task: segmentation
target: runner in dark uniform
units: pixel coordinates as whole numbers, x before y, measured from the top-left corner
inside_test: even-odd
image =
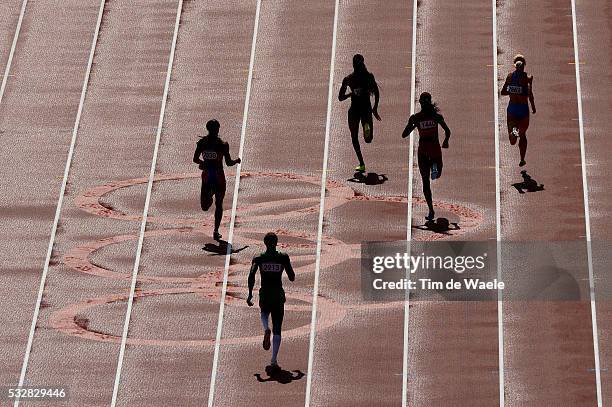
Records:
[[[278,368],[277,357],[281,341],[281,334],[284,312],[285,294],[282,285],[282,277],[283,271],[286,272],[290,281],[295,281],[295,274],[290,262],[289,256],[276,250],[278,239],[276,233],[267,233],[264,238],[264,242],[266,246],[266,251],[253,259],[248,280],[249,294],[247,300],[247,305],[252,306],[253,291],[257,270],[259,269],[261,276],[261,287],[259,291],[259,304],[261,311],[261,319],[264,330],[263,348],[268,351],[270,347],[270,334],[273,333],[273,347],[271,363],[271,367]],[[270,313],[272,316],[272,332],[269,328],[269,319]]]
[[[354,169],[361,172],[365,172],[365,165],[361,151],[358,135],[359,131],[359,124],[362,123],[364,139],[366,143],[371,143],[373,136],[373,125],[372,114],[377,120],[381,120],[377,110],[379,101],[379,90],[373,74],[368,71],[365,65],[363,56],[357,53],[353,58],[353,62],[354,72],[343,79],[339,94],[339,100],[344,101],[350,97],[351,101],[351,105],[348,112],[348,123],[351,134],[353,146],[360,164]],[[372,108],[370,96],[374,95],[374,105]],[[347,88],[350,88],[351,92],[346,94]]]
[[[445,138],[441,148],[448,148],[448,144],[451,132],[444,120],[436,104],[432,102],[432,98],[429,93],[425,92],[420,95],[419,102],[421,106],[421,111],[411,116],[406,127],[403,132],[402,137],[407,138],[415,128],[418,128],[419,136],[419,142],[417,155],[419,168],[422,179],[423,191],[429,210],[426,220],[433,220],[435,215],[432,200],[432,195],[429,178],[435,180],[441,176],[443,166],[442,153],[439,141],[438,130],[438,124],[445,130]]]
[[[203,211],[207,211],[212,205],[214,195],[215,201],[215,224],[213,236],[215,240],[220,240],[222,236],[219,232],[219,229],[223,213],[223,201],[226,189],[226,181],[223,166],[224,159],[227,166],[233,166],[241,162],[241,159],[232,160],[229,151],[229,145],[219,137],[219,131],[220,125],[217,120],[209,120],[206,125],[208,135],[198,140],[193,159],[194,163],[198,164],[202,172],[202,183],[200,201],[201,207]]]
[[[501,95],[509,95],[509,103],[507,109],[507,123],[509,138],[511,145],[515,145],[518,139],[519,143],[520,159],[519,166],[523,166],[526,164],[525,157],[527,148],[527,144],[526,132],[529,126],[529,103],[531,103],[532,114],[536,114],[536,109],[532,90],[533,86],[533,77],[528,75],[524,70],[526,63],[524,56],[519,54],[515,56],[514,60],[515,71],[508,74],[501,91]]]

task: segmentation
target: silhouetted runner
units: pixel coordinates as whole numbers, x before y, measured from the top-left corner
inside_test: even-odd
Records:
[[[226,189],[226,182],[223,165],[223,159],[227,166],[233,166],[240,163],[241,159],[232,160],[229,151],[229,145],[219,137],[220,123],[216,120],[209,120],[206,125],[208,135],[201,138],[197,143],[193,159],[194,163],[198,164],[202,172],[202,183],[200,201],[201,207],[203,211],[207,211],[212,205],[214,195],[215,203],[215,223],[213,236],[215,240],[220,240],[222,236],[219,232],[219,229],[223,213],[223,201]]]
[[[421,107],[421,111],[411,116],[406,127],[403,132],[402,137],[407,138],[415,128],[418,128],[419,138],[419,142],[417,155],[419,170],[422,178],[423,192],[429,209],[429,213],[426,217],[427,220],[433,220],[435,216],[432,200],[432,195],[429,177],[431,173],[431,179],[434,180],[441,176],[443,166],[442,153],[439,141],[438,130],[438,124],[445,130],[445,138],[441,148],[448,148],[448,144],[451,133],[442,116],[436,104],[432,102],[432,97],[429,93],[425,92],[420,95],[419,100]]]
[[[282,275],[285,271],[290,281],[295,281],[295,274],[288,255],[277,251],[278,236],[272,232],[265,235],[264,240],[266,251],[253,259],[248,279],[249,294],[246,301],[249,306],[253,306],[252,294],[258,269],[261,276],[259,295],[259,304],[261,312],[261,319],[264,331],[263,346],[265,350],[270,350],[270,336],[273,332],[271,366],[275,369],[280,369],[277,362],[277,357],[281,342],[281,334],[284,312],[285,294],[282,285]],[[269,315],[272,315],[272,330],[269,329]]]
[[[372,115],[378,120],[381,120],[377,110],[379,101],[379,90],[374,75],[368,71],[365,64],[363,55],[357,54],[353,58],[353,64],[354,72],[347,76],[343,79],[338,98],[342,102],[350,97],[351,101],[351,105],[348,112],[348,122],[353,146],[359,162],[359,165],[354,169],[361,172],[365,171],[365,163],[363,159],[358,136],[360,122],[363,128],[364,139],[366,143],[371,143],[373,136],[373,124]],[[373,108],[371,104],[371,94],[375,98]],[[350,88],[350,93],[347,93],[347,88]]]
[[[501,95],[509,95],[509,103],[507,109],[507,123],[509,138],[511,145],[515,145],[518,139],[519,143],[520,159],[519,166],[524,166],[526,163],[525,159],[528,141],[527,143],[526,132],[529,126],[530,113],[529,110],[529,103],[531,103],[531,110],[534,115],[536,110],[533,93],[533,77],[524,72],[526,61],[523,55],[517,54],[514,59],[515,70],[507,75],[506,79],[501,91]]]

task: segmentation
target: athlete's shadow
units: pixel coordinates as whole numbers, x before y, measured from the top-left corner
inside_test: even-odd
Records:
[[[352,179],[350,178],[346,181],[358,183],[362,183],[366,185],[379,185],[385,183],[388,179],[386,174],[378,174],[374,172],[365,173],[363,172],[355,172]]]
[[[413,228],[421,230],[430,231],[435,233],[447,235],[451,235],[450,231],[460,230],[458,223],[454,222],[449,222],[449,220],[445,218],[441,217],[436,220],[429,220],[423,225],[412,226]]]
[[[519,193],[523,194],[526,192],[536,192],[544,190],[544,184],[538,184],[537,181],[532,178],[527,172],[526,170],[521,171],[521,175],[523,178],[522,182],[512,184],[512,186],[516,188]]]
[[[224,256],[228,254],[232,254],[237,253],[249,247],[248,245],[240,248],[235,248],[231,247],[231,253],[228,249],[232,246],[226,241],[220,239],[216,242],[219,244],[215,245],[214,243],[206,243],[202,250],[209,252],[214,254],[212,255],[222,255]]]
[[[266,373],[268,377],[263,379],[260,373],[255,373],[254,375],[259,383],[270,382],[276,382],[282,384],[287,384],[301,379],[306,375],[299,370],[289,371],[284,370],[281,368],[274,368],[271,366],[266,366]]]

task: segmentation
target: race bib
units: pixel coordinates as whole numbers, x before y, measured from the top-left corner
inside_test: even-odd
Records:
[[[203,158],[207,160],[216,160],[217,158],[218,157],[216,152],[214,151],[204,151],[202,154]]]
[[[509,85],[507,87],[508,93],[518,95],[522,95],[523,93],[523,86]]]
[[[282,265],[278,263],[263,263],[261,266],[261,270],[265,272],[282,272]]]
[[[352,90],[353,94],[358,97],[364,96],[368,93],[362,88],[356,88]]]
[[[419,122],[419,128],[422,130],[435,128],[437,125],[437,124],[435,120],[426,120]]]

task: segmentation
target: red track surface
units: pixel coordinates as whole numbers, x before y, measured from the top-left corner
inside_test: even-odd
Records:
[[[498,302],[413,302],[409,314],[408,404],[412,406],[493,406],[499,403],[499,373],[503,370],[507,406],[596,406],[593,339],[589,295],[582,175],[570,0],[497,1],[500,82],[516,52],[526,53],[529,72],[534,75],[537,112],[529,131],[528,172],[547,189],[522,195],[511,185],[520,180],[517,149],[508,145],[505,127],[505,99],[500,98],[501,224],[496,225],[496,186],[493,93],[491,2],[430,0],[418,3],[416,93],[431,91],[453,132],[442,179],[432,184],[438,213],[463,228],[446,239],[493,241],[499,225],[504,241],[553,240],[575,242],[576,252],[557,254],[580,290],[581,300],[556,302],[507,301],[502,304],[505,366],[498,366]],[[107,1],[26,377],[27,386],[55,384],[70,387],[69,406],[110,405],[131,277],[178,1]],[[360,0],[340,3],[338,25],[316,332],[313,359],[311,406],[394,406],[401,405],[404,303],[370,303],[362,300],[359,255],[362,240],[401,240],[406,237],[408,141],[399,138],[410,110],[412,2]],[[198,206],[199,181],[190,157],[207,119],[217,117],[234,156],[238,154],[256,1],[216,0],[184,2],[129,332],[117,405],[207,405],[225,258],[199,249],[210,244],[212,213],[202,215]],[[306,376],[289,384],[256,381],[271,356],[262,350],[258,308],[245,306],[246,278],[251,258],[262,250],[260,240],[269,229],[277,231],[297,270],[296,283],[286,283],[288,301],[279,363],[286,369],[307,372],[319,205],[334,12],[334,1],[262,1],[234,235],[235,252],[231,259],[214,399],[215,406],[304,405]],[[0,110],[1,215],[0,332],[0,385],[15,386],[18,381],[98,10],[99,1],[29,2]],[[610,148],[610,26],[612,10],[605,0],[577,1],[586,152],[604,406],[612,397],[609,378],[611,321],[610,230],[607,219],[612,211]],[[349,182],[355,162],[346,121],[348,102],[339,104],[335,95],[356,51],[362,53],[381,86],[381,122],[375,122],[374,143],[361,145],[369,171],[388,176],[381,186]],[[509,281],[523,281],[537,275],[542,253],[504,253],[502,275]],[[22,1],[6,0],[0,6],[0,70],[4,72]],[[416,166],[412,226],[422,225],[425,211]],[[224,234],[233,198],[234,171],[228,172]],[[413,228],[413,240],[436,240],[443,236]]]
[[[539,193],[518,194],[511,184],[521,180],[517,165],[518,153],[516,147],[510,148],[504,126],[501,131],[502,239],[512,241],[532,240],[549,241],[574,241],[577,249],[558,258],[563,267],[557,270],[574,278],[582,293],[582,301],[541,302],[505,301],[503,305],[504,317],[506,374],[505,387],[509,401],[526,405],[596,405],[593,344],[588,287],[588,271],[586,253],[585,228],[575,76],[571,8],[570,2],[556,0],[539,3],[503,2],[498,9],[498,30],[500,58],[500,87],[515,53],[527,53],[527,69],[534,77],[534,89],[538,111],[528,132],[530,143],[526,168],[534,179],[545,185],[548,196],[544,206]],[[527,280],[544,270],[538,269],[539,258],[546,253],[516,252],[503,257],[503,278]],[[525,31],[517,21],[530,28]]]
[[[581,71],[586,152],[588,168],[588,178],[594,261],[595,293],[597,301],[597,315],[602,375],[602,389],[604,405],[612,400],[612,348],[610,344],[612,337],[612,281],[609,277],[610,265],[612,261],[612,231],[609,227],[609,218],[612,211],[612,192],[608,186],[612,177],[612,162],[607,152],[611,147],[608,135],[612,132],[612,125],[610,121],[610,113],[612,106],[612,100],[604,84],[612,82],[612,75],[609,68],[612,63],[612,6],[609,2],[596,0],[591,2],[578,1],[576,6],[579,12],[577,18],[578,24]]]
[[[453,132],[449,149],[443,151],[445,164],[443,178],[432,183],[434,198],[460,202],[476,208],[482,217],[482,227],[454,239],[487,241],[495,238],[495,151],[492,77],[492,32],[490,4],[467,1],[447,2],[423,2],[418,11],[417,50],[417,96],[424,91],[430,92],[441,107],[441,113]],[[498,377],[497,302],[459,302],[442,304],[437,302],[415,302],[410,311],[409,380],[409,404],[416,406],[449,405],[465,405],[468,399],[471,406],[492,406],[498,403]],[[426,211],[414,207],[413,225],[423,224]],[[420,176],[415,167],[414,195],[422,196]]]

